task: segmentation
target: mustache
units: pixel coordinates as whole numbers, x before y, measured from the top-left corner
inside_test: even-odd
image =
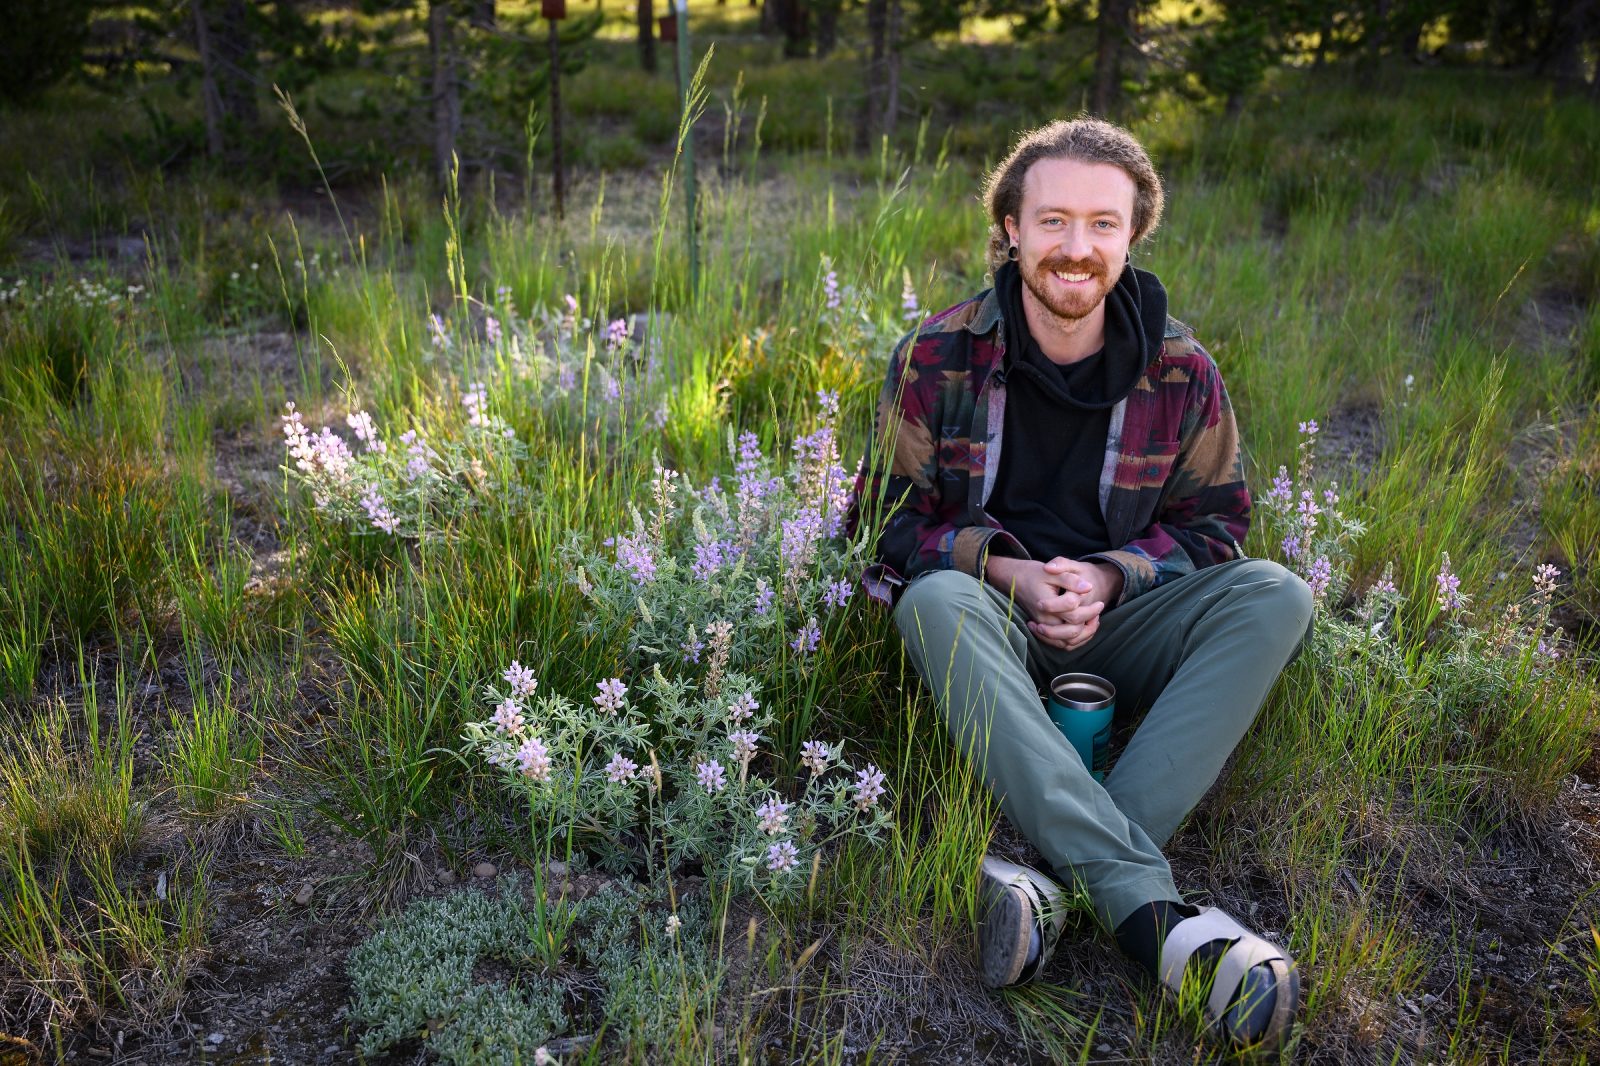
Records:
[[[1103,280],[1108,272],[1106,265],[1098,257],[1080,260],[1058,255],[1043,259],[1039,264],[1039,270],[1065,274],[1081,274],[1086,273]]]

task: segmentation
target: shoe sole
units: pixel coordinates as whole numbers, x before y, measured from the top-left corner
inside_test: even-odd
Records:
[[[980,898],[982,909],[978,930],[980,973],[983,984],[990,988],[1006,987],[1018,983],[1026,966],[1035,918],[1033,905],[1023,888],[997,877],[986,862],[981,874]]]

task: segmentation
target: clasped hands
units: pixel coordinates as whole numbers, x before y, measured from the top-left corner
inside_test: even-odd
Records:
[[[1041,642],[1065,651],[1072,651],[1091,640],[1098,630],[1102,613],[1108,604],[1114,604],[1120,597],[1123,580],[1121,570],[1109,563],[1073,560],[1059,556],[1046,562],[990,555],[985,564],[985,579],[1010,597],[1029,614],[1028,628]]]

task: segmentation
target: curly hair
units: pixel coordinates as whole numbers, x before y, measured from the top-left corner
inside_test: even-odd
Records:
[[[1127,129],[1092,117],[1056,121],[1023,134],[1005,159],[990,172],[984,185],[984,199],[991,223],[987,256],[990,269],[997,269],[1006,261],[1010,240],[1005,228],[1006,216],[1016,217],[1020,213],[1025,175],[1032,165],[1042,159],[1069,159],[1087,163],[1106,163],[1120,167],[1135,181],[1136,193],[1132,223],[1134,244],[1157,229],[1165,202],[1161,180],[1145,149]]]

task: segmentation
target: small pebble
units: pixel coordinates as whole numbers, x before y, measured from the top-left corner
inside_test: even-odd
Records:
[[[323,1049],[323,1054],[329,1056],[335,1055],[339,1052],[340,1048],[338,1044],[331,1044]]]
[[[436,873],[436,879],[439,884],[447,886],[454,884],[457,879],[455,874],[449,870],[440,868]]]
[[[555,878],[562,878],[566,876],[568,872],[568,865],[558,860],[551,860],[548,864],[548,872],[550,877]]]
[[[309,905],[314,895],[315,887],[312,882],[306,882],[300,888],[293,897],[296,904],[303,907]]]
[[[476,864],[473,868],[473,874],[476,878],[485,879],[496,876],[497,870],[495,865],[486,861]]]
[[[220,1032],[211,1032],[207,1038],[207,1042],[213,1045],[220,1045],[225,1039],[224,1034]]]
[[[1428,994],[1424,994],[1421,998],[1421,1002],[1424,1007],[1429,1007],[1438,1001],[1438,997],[1430,993]]]
[[[1098,1054],[1109,1054],[1112,1050],[1112,1046],[1106,1043],[1100,1043],[1095,1049]]]

